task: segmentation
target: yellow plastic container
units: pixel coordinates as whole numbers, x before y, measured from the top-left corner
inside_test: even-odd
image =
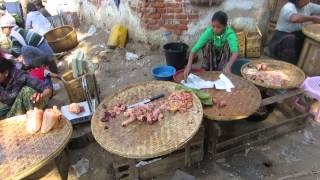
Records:
[[[128,31],[128,30],[125,26],[118,24],[117,24],[113,26],[110,33],[107,45],[110,47],[114,48],[119,47],[123,48],[125,47]]]

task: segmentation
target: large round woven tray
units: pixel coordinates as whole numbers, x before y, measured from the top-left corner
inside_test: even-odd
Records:
[[[0,121],[0,179],[21,179],[33,173],[39,169],[47,164],[60,154],[64,148],[67,144],[71,136],[72,132],[72,126],[68,120],[62,118],[57,127],[46,134],[42,134],[39,132],[33,135],[27,133],[25,129],[26,125],[26,116],[22,115],[3,120]]]
[[[218,103],[222,100],[226,101],[227,106],[223,108],[220,108],[216,105],[208,107],[204,107],[204,116],[210,120],[223,121],[229,121],[238,120],[246,118],[256,112],[260,106],[262,100],[260,92],[256,86],[242,78],[238,76],[229,74],[228,77],[231,80],[235,87],[231,92],[227,92],[223,90],[209,89],[203,89],[203,91],[209,93]],[[198,72],[193,74],[195,74],[203,79],[213,81],[219,79],[220,72],[216,72],[212,71],[212,72],[207,71],[205,72]],[[180,74],[177,78],[180,83],[183,78],[183,74]]]
[[[319,42],[320,42],[320,24],[308,24],[304,26],[302,30],[304,34],[310,38],[315,40]]]
[[[261,87],[272,89],[290,89],[299,87],[305,79],[305,74],[301,69],[296,66],[292,64],[276,60],[264,59],[262,60],[253,60],[246,64],[242,66],[241,71],[242,76],[249,81]],[[290,77],[289,82],[284,86],[276,86],[269,84],[264,83],[260,81],[253,80],[247,77],[245,73],[244,74],[244,69],[248,67],[249,66],[254,66],[263,63],[267,64],[269,69],[274,70],[280,70],[289,77]]]
[[[130,86],[120,91],[105,99],[100,105],[95,112],[91,122],[92,132],[97,142],[106,150],[112,153],[123,157],[140,159],[158,157],[172,152],[180,148],[192,138],[197,132],[201,124],[203,116],[203,110],[200,100],[193,94],[193,107],[185,113],[170,113],[168,112],[164,114],[164,119],[152,125],[136,122],[131,123],[125,128],[121,126],[121,122],[125,120],[123,115],[118,116],[116,119],[113,119],[108,122],[108,129],[104,129],[105,124],[100,121],[105,111],[104,105],[108,107],[118,103],[123,103],[129,105],[162,93],[166,94],[165,98],[172,92],[174,92],[177,84],[169,82],[155,81],[144,83]]]

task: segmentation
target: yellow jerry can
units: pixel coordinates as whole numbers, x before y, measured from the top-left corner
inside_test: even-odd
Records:
[[[112,27],[111,32],[109,36],[108,43],[107,42],[108,47],[114,48],[119,47],[123,48],[125,47],[128,31],[128,30],[125,26],[118,24],[117,24]]]

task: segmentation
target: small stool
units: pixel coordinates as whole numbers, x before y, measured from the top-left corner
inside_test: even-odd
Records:
[[[309,77],[305,80],[301,86],[302,90],[303,88],[306,94],[307,95],[315,99],[320,102],[320,76],[315,76],[317,77]],[[318,109],[316,113],[313,113],[315,121],[320,122],[320,107],[318,107]]]

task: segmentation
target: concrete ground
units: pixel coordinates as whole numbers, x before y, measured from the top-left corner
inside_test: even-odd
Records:
[[[268,142],[264,145],[254,147],[217,161],[216,167],[213,161],[206,157],[203,162],[196,164],[189,168],[181,170],[200,180],[206,180],[217,179],[222,180],[239,179],[250,180],[265,179],[270,180],[276,179],[297,173],[313,171],[317,172],[320,171],[320,153],[319,149],[320,145],[320,125],[309,119],[306,128],[300,131],[289,134]],[[150,71],[153,66],[160,64],[165,64],[165,58],[161,48],[150,44],[146,45],[138,42],[134,42],[130,41],[125,49],[110,50],[106,51],[106,37],[108,37],[105,32],[100,32],[93,37],[87,39],[79,45],[85,52],[87,59],[95,63],[95,71],[102,98],[109,95],[113,92],[132,83],[147,81],[152,79]],[[73,167],[69,171],[69,179],[79,179],[83,180],[92,179],[103,180],[114,179],[110,157],[110,155],[96,143],[94,142],[80,149],[71,150],[70,155],[71,164],[74,164],[82,158],[89,160],[89,168],[87,172],[79,177],[76,176]],[[53,164],[49,164],[34,176],[29,179],[59,179],[59,175]],[[67,104],[66,100],[67,96],[65,90],[61,89],[57,94],[52,101],[51,104],[63,105]],[[144,57],[140,60],[130,62],[125,60],[125,53],[127,51],[136,53]],[[315,180],[320,178],[320,174],[312,173],[304,173],[308,175],[301,177],[287,179]],[[174,171],[153,179],[166,180],[171,179],[174,175]],[[69,58],[66,56],[65,61]]]

